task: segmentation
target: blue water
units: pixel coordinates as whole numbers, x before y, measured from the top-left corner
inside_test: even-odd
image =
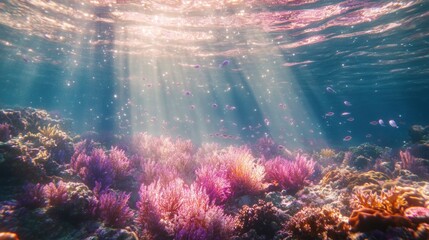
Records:
[[[295,2],[289,4],[266,1],[266,5],[253,3],[224,6],[214,3],[215,9],[206,15],[201,7],[165,5],[150,1],[145,5],[108,1],[84,4],[72,1],[28,2],[6,1],[1,3],[0,40],[0,108],[21,107],[42,108],[62,117],[73,119],[73,132],[95,131],[108,136],[115,134],[131,134],[139,131],[190,138],[196,142],[215,141],[230,143],[252,142],[263,136],[271,136],[279,143],[292,148],[344,147],[369,142],[383,146],[398,147],[408,140],[408,128],[414,124],[429,124],[429,5],[428,1],[316,1],[299,4]],[[320,9],[332,10],[341,7],[344,11],[323,17],[310,11]],[[369,124],[382,118],[386,126]],[[400,128],[389,127],[388,120],[394,120]],[[226,66],[218,67],[225,60],[231,61]],[[343,141],[346,136],[352,136],[351,141]],[[347,117],[340,116],[344,112],[351,112]],[[345,106],[343,101],[348,101],[353,105]],[[327,91],[327,87],[334,89],[335,93]],[[325,116],[329,112],[333,112],[334,116]]]

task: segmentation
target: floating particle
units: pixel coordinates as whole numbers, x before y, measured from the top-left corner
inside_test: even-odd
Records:
[[[372,134],[366,134],[365,138],[366,137],[367,138],[371,138],[372,136]]]
[[[351,122],[355,120],[353,117],[349,117],[348,119],[347,117],[347,121]]]
[[[198,64],[197,64],[193,66],[195,67],[194,68],[198,69],[198,68],[202,67]]]
[[[230,61],[228,60],[224,60],[220,65],[219,63],[219,68],[222,68],[227,66],[228,64],[229,66]]]
[[[225,109],[229,111],[232,111],[236,109],[236,107],[235,106],[231,106],[227,104],[226,106],[225,104]]]
[[[287,109],[287,105],[283,103],[281,103],[280,102],[279,107],[284,110]]]
[[[389,120],[389,124],[390,126],[395,128],[399,128],[394,120]]]
[[[184,95],[189,96],[193,95],[192,94],[190,91],[184,91]]]
[[[328,86],[327,88],[326,86],[326,91],[330,93],[336,93],[336,92],[333,88]]]
[[[341,113],[341,116],[346,116],[352,114],[349,112],[345,112]]]
[[[343,142],[344,140],[346,142],[351,140],[353,138],[350,136],[346,136],[343,138]]]
[[[334,115],[336,113],[332,112],[328,112],[324,115],[329,117]]]
[[[352,106],[352,105],[349,101],[345,101],[343,102],[345,106]]]
[[[195,105],[190,105],[190,109],[193,110],[195,109]]]
[[[217,107],[218,109],[218,105],[215,103],[213,103],[212,106],[212,108],[216,109]]]
[[[383,120],[381,119],[379,119],[378,122],[379,125],[384,127],[385,125]]]

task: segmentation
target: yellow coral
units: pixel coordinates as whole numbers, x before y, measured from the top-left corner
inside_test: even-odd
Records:
[[[61,130],[60,129],[58,125],[53,125],[52,127],[49,123],[48,126],[38,128],[40,134],[47,138],[57,140],[64,140],[67,138],[67,134]]]
[[[336,154],[334,150],[329,148],[323,148],[325,149],[321,149],[320,152],[320,156],[323,158],[331,158],[335,156]]]

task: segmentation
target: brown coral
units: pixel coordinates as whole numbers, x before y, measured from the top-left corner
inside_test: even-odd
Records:
[[[346,222],[342,220],[342,216],[338,209],[335,209],[323,207],[322,208],[316,207],[305,207],[294,215],[291,219],[286,226],[287,230],[292,233],[293,240],[294,239],[346,239],[349,231],[349,226]]]
[[[349,219],[349,224],[352,226],[352,230],[356,231],[360,231],[362,232],[374,230],[376,229],[383,230],[387,229],[389,227],[411,227],[412,225],[411,221],[404,217],[398,214],[391,214],[381,211],[370,208],[362,208],[353,211]]]
[[[264,202],[263,200],[259,200],[258,204],[255,204],[251,207],[244,205],[240,211],[236,219],[235,228],[239,235],[241,235],[253,230],[255,231],[258,236],[263,235],[271,239],[280,227],[280,218],[278,215],[278,209],[270,202]]]

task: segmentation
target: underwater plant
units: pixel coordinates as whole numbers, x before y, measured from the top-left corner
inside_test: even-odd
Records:
[[[204,189],[209,197],[211,202],[213,202],[217,205],[223,204],[230,198],[232,193],[231,190],[231,185],[227,177],[227,168],[221,168],[217,169],[211,166],[204,165],[200,167],[196,172],[197,177],[196,180],[196,184]]]
[[[312,159],[308,160],[305,156],[297,155],[295,161],[290,161],[282,157],[277,157],[266,162],[265,161],[266,180],[277,185],[282,189],[286,189],[291,192],[296,192],[309,183],[308,179],[314,172],[315,167],[315,163]]]
[[[94,149],[89,156],[83,153],[76,158],[76,162],[71,166],[78,166],[81,168],[73,169],[83,180],[90,188],[94,188],[97,182],[101,184],[102,188],[104,189],[112,185],[114,178],[114,172],[112,164],[109,160],[103,149]]]
[[[91,141],[84,141],[86,142],[81,142],[75,145],[76,150],[72,157],[70,166],[75,173],[77,173],[90,188],[94,188],[97,181],[102,187],[104,189],[113,184],[114,182],[129,175],[130,165],[130,161],[123,150],[121,150],[116,147],[112,147],[110,151],[106,154],[104,150],[100,148],[93,148]],[[91,153],[87,154],[88,150]]]
[[[48,201],[48,204],[52,206],[60,206],[65,204],[68,200],[68,196],[67,185],[62,181],[60,181],[56,184],[52,182],[44,186],[44,192],[46,197]]]
[[[106,226],[120,228],[126,226],[128,222],[132,219],[133,215],[133,211],[129,208],[128,203],[131,194],[127,194],[124,192],[118,193],[111,191],[107,191],[109,192],[99,194],[98,207],[98,214],[101,219],[106,225]]]
[[[179,209],[173,221],[174,239],[183,240],[191,239],[208,240],[218,240],[227,239],[232,235],[233,229],[233,218],[225,214],[222,208],[211,203],[209,197],[202,189],[195,186],[196,185],[192,185],[186,189],[183,200],[183,203]]]
[[[130,165],[130,161],[126,155],[124,150],[122,150],[117,147],[112,147],[108,153],[108,157],[113,169],[114,175],[116,179],[120,179],[125,177],[129,175]]]
[[[227,163],[227,176],[230,182],[233,195],[237,196],[249,194],[257,194],[261,192],[264,188],[263,184],[263,180],[265,176],[265,170],[262,164],[254,159],[249,149],[244,147],[239,148],[233,147],[229,147],[225,153],[221,155],[221,161]]]
[[[148,170],[152,171],[157,169],[147,167],[147,165],[150,161],[152,166],[157,164],[157,168],[164,169],[171,169],[170,172],[178,174],[176,175],[186,181],[193,181],[195,171],[198,165],[197,164],[194,156],[197,151],[190,140],[179,139],[173,140],[167,137],[158,137],[152,136],[146,133],[140,133],[135,136],[132,141],[132,149],[141,161],[139,165],[141,166],[144,175],[151,175],[151,173],[146,174],[147,169]],[[146,184],[159,179],[151,179],[145,176]],[[158,176],[162,175],[158,170],[155,175]]]
[[[140,199],[137,204],[138,210],[138,218],[137,222],[143,229],[143,235],[159,239],[169,238],[180,239],[224,239],[232,233],[232,218],[225,215],[223,211],[220,207],[213,204],[204,190],[194,185],[189,186],[185,185],[181,179],[177,179],[167,185],[163,185],[159,182],[154,182],[148,186],[142,185],[140,191]]]

